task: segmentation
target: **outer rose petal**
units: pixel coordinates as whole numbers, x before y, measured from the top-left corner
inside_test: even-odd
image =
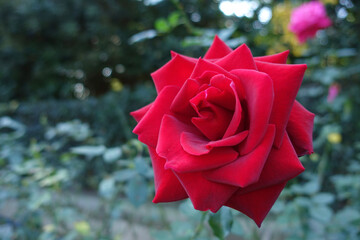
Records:
[[[216,61],[215,63],[221,67],[228,71],[230,71],[234,69],[249,69],[256,70],[256,66],[253,57],[249,48],[244,44],[243,44],[226,56]]]
[[[232,52],[232,49],[230,48],[216,35],[214,39],[212,44],[206,53],[204,57],[206,59],[222,58]]]
[[[286,129],[289,135],[291,141],[295,149],[298,156],[300,156],[313,153],[312,136],[313,128],[313,124],[315,115],[304,108],[299,102],[295,101],[295,102],[291,111],[289,121]]]
[[[164,87],[169,85],[173,85],[181,87],[192,72],[195,65],[194,63],[179,55],[177,55],[162,67],[156,71],[151,74],[158,94]]]
[[[285,186],[287,182],[284,182],[273,186],[256,191],[244,194],[237,192],[230,198],[226,205],[239,211],[243,213],[253,219],[258,226],[260,227],[264,219],[268,213],[278,197]]]
[[[228,72],[224,69],[219,66],[204,59],[200,58],[197,62],[195,67],[194,68],[192,73],[191,74],[190,78],[195,79],[203,76],[204,73],[209,72],[214,72],[218,74],[224,74],[226,77],[228,74]]]
[[[250,152],[259,144],[263,137],[266,132],[270,116],[271,111],[273,107],[273,100],[274,96],[273,89],[273,85],[271,80],[268,75],[252,70],[234,70],[230,72],[238,77],[245,90],[246,96],[248,114],[249,124],[249,135],[243,146],[240,149],[240,155],[244,155]]]
[[[195,209],[202,211],[206,211],[209,210],[213,212],[217,212],[228,200],[236,191],[239,188],[232,186],[213,182],[209,181],[203,177],[201,172],[189,173],[180,173],[174,172],[177,177],[182,184],[193,204]]]
[[[294,149],[291,144],[291,143],[287,134],[285,134],[283,142],[279,150],[273,147],[270,153],[260,176],[259,180],[255,183],[245,188],[239,190],[239,192],[244,193],[255,191],[285,182],[295,177],[305,170],[298,158]]]
[[[243,188],[258,181],[259,178],[272,146],[275,134],[275,125],[269,125],[269,126],[263,140],[253,151],[246,155],[240,157],[234,161],[226,165],[210,171],[204,172],[204,176],[208,179],[216,182],[223,183],[236,186]]]
[[[179,55],[187,60],[196,64],[196,63],[198,59],[196,58],[191,57],[184,55],[178,53],[173,51],[169,51],[171,52],[171,58],[175,58],[178,54]]]
[[[300,86],[307,66],[304,64],[295,65],[264,63],[266,62],[256,62],[259,71],[266,73],[270,76],[273,81],[274,91],[274,101],[270,122],[276,125],[276,132],[274,144],[276,147],[280,147],[285,131],[286,126],[290,115],[291,109]]]
[[[264,56],[254,57],[255,62],[258,61],[273,63],[284,64],[286,64],[287,59],[289,52],[289,50],[282,52],[277,54]]]
[[[287,59],[289,52],[289,50],[283,52],[271,55],[254,57],[252,58],[256,61],[254,62],[259,61],[265,62],[282,64],[286,64]],[[177,55],[179,55],[194,63],[196,63],[198,59],[184,55],[182,55],[173,51],[171,51],[171,57],[173,58]],[[210,59],[208,59],[206,58],[206,60],[212,62],[216,62],[221,59],[218,58]]]
[[[166,160],[158,156],[154,148],[149,147],[149,151],[152,162],[152,164],[154,171],[155,195],[153,201],[154,203],[165,202],[169,202],[176,201],[184,199],[188,197],[184,189],[180,183],[177,178],[171,170],[165,170],[164,167]]]
[[[185,124],[181,122],[174,117],[166,114],[163,118],[161,125],[158,142],[156,149],[158,155],[166,159],[165,169],[170,168],[177,172],[191,172],[211,169],[230,162],[236,159],[238,155],[238,153],[230,147],[223,147],[214,149],[208,153],[210,154],[198,156],[192,155],[186,152],[181,145],[180,141],[182,132],[189,132],[201,135],[194,127]]]
[[[175,86],[167,86],[160,92],[158,96],[152,104],[150,108],[134,129],[133,132],[138,135],[138,139],[142,142],[150,146],[155,148],[157,141],[161,122],[162,118],[165,113],[169,112],[170,106],[174,98],[179,90],[179,88]]]
[[[138,122],[140,121],[150,108],[152,105],[152,103],[149,104],[137,110],[130,113],[131,116]]]

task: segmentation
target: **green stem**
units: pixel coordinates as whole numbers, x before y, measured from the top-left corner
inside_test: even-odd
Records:
[[[196,228],[194,234],[190,240],[194,240],[199,236],[201,232],[204,227],[204,223],[207,215],[208,215],[208,211],[204,212],[203,212],[199,223]]]
[[[321,189],[325,175],[325,171],[326,169],[329,156],[330,152],[331,154],[331,149],[328,144],[325,147],[323,155],[319,163],[318,168],[318,176],[319,188]]]

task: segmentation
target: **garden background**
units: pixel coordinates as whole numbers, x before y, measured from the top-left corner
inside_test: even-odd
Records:
[[[292,9],[305,1],[240,0],[236,1],[150,0],[0,0],[0,239],[52,240],[189,239],[360,239],[360,34],[360,2],[348,0],[322,0],[333,23],[329,28],[319,31],[315,38],[301,45],[288,29]],[[307,171],[288,184],[260,229],[242,214],[224,207],[216,214],[204,213],[194,210],[189,201],[156,205],[150,202],[154,194],[153,174],[147,150],[131,132],[136,123],[128,113],[154,100],[156,93],[149,74],[170,60],[170,50],[196,57],[203,56],[216,34],[233,48],[245,42],[256,56],[290,50],[288,63],[306,63],[308,68],[297,99],[308,109],[316,114],[314,132],[314,154],[300,158]]]

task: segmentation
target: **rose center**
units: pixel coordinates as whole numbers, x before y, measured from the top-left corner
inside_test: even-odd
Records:
[[[194,117],[190,120],[209,140],[213,141],[222,139],[227,131],[234,117],[235,105],[235,95],[230,86],[232,82],[230,79],[226,78],[222,75],[217,75],[212,78],[209,84],[203,84],[200,89],[203,90],[190,100],[190,104],[198,115]]]

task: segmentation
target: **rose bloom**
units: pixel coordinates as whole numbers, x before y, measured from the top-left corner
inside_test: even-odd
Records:
[[[328,16],[327,17],[325,6],[321,2],[315,1],[310,1],[312,2],[305,3],[296,8],[292,12],[289,26],[289,30],[296,34],[297,38],[298,38],[299,42],[304,43],[307,39],[315,37],[317,31],[331,26],[332,23]]]
[[[172,60],[151,74],[158,94],[154,102],[130,114],[139,122],[133,132],[137,134],[140,141],[148,146],[154,170],[155,186],[156,192],[153,203],[168,202],[190,198],[195,209],[203,211],[210,210],[216,213],[223,205],[239,210],[251,218],[260,226],[263,220],[288,181],[305,170],[297,156],[313,153],[312,132],[314,115],[308,111],[295,99],[307,66],[303,64],[295,65],[286,64],[288,51],[274,55],[259,57],[253,57],[248,47],[244,43],[234,51],[216,36],[214,42],[203,58],[196,59],[172,52]]]

